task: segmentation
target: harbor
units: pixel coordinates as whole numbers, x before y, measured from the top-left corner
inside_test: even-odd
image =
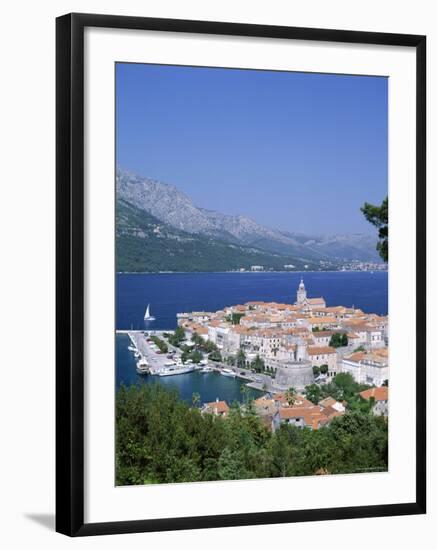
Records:
[[[241,369],[237,367],[230,368],[225,364],[218,362],[209,361],[205,358],[195,365],[190,363],[184,365],[181,360],[181,350],[168,342],[166,335],[170,334],[174,331],[117,330],[117,334],[124,334],[128,336],[130,343],[127,347],[137,361],[137,367],[142,362],[149,367],[140,374],[145,374],[161,376],[167,376],[172,374],[171,369],[174,368],[174,375],[186,374],[194,371],[198,371],[202,373],[215,372],[227,377],[234,378],[238,378],[246,382],[249,387],[261,391],[278,391],[271,388],[271,377],[262,374],[256,375],[246,369]],[[150,341],[152,336],[156,336],[164,341],[170,350],[167,354],[160,352],[156,345]]]
[[[120,346],[119,338],[124,337],[127,356],[124,360],[125,367],[121,368],[117,356],[117,384],[148,383],[152,380],[172,380],[190,396],[196,392],[187,381],[199,382],[199,377],[227,380],[228,388],[233,386],[246,396],[249,391],[271,395],[280,394],[291,388],[295,391],[305,392],[306,387],[325,384],[341,372],[349,372],[356,378],[358,372],[366,372],[365,381],[381,386],[388,377],[387,349],[388,345],[388,318],[374,313],[367,313],[359,308],[340,305],[328,306],[323,296],[309,297],[302,277],[296,289],[296,298],[282,302],[249,301],[224,307],[216,311],[208,311],[204,308],[176,313],[177,327],[171,329],[172,323],[162,325],[158,305],[152,315],[148,302],[143,307],[142,322],[131,328],[117,331],[117,353]],[[215,389],[213,398],[223,400],[225,396]],[[378,370],[371,370],[375,364]]]
[[[255,398],[261,396],[262,384],[258,387],[259,383],[255,382],[245,371],[232,367],[236,372],[234,377],[221,374],[227,365],[216,364],[210,361],[206,366],[199,365],[188,372],[169,376],[158,376],[157,372],[159,368],[165,369],[165,364],[168,360],[166,355],[157,353],[151,349],[143,330],[118,330],[116,334],[116,343],[117,369],[116,374],[117,388],[121,385],[161,384],[170,389],[176,389],[182,399],[191,404],[193,393],[200,394],[202,403],[214,401],[218,398],[225,400],[229,403],[236,402],[242,402],[244,398],[242,387],[247,386],[250,395]],[[135,353],[128,348],[135,347],[148,362],[154,373],[139,374],[137,370],[137,364],[140,358],[135,357]],[[172,331],[145,331],[148,335],[162,337],[164,332],[168,333]]]

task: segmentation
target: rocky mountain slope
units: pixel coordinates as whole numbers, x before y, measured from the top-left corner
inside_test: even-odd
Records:
[[[274,270],[283,270],[285,264],[292,264],[299,269],[305,269],[302,261],[293,257],[269,252],[252,247],[243,246],[204,235],[185,232],[163,222],[146,211],[137,208],[123,199],[118,199],[116,206],[116,271],[121,272],[193,271],[225,271],[243,269],[249,270],[252,265],[262,265]],[[307,267],[314,270],[319,266],[313,262]]]
[[[159,220],[174,228],[191,234],[202,235],[240,245],[255,247],[272,253],[290,255],[303,261],[333,260],[337,261],[342,259],[349,260],[378,261],[376,250],[376,238],[361,234],[349,235],[314,236],[275,230],[259,224],[250,218],[240,215],[228,215],[218,212],[196,207],[188,197],[174,186],[119,169],[117,169],[117,197],[152,215]]]

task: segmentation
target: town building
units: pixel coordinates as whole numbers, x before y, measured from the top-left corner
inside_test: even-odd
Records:
[[[201,411],[203,413],[212,414],[216,416],[226,417],[229,412],[229,407],[226,401],[222,401],[218,400],[209,403],[205,403]]]
[[[388,387],[386,386],[381,387],[371,388],[360,393],[360,396],[364,399],[368,400],[373,399],[374,403],[372,411],[375,416],[388,416]]]
[[[308,354],[311,365],[319,367],[323,365],[328,365],[328,378],[332,378],[336,375],[338,371],[337,364],[337,352],[335,348],[328,346],[308,346]]]
[[[382,386],[386,380],[389,380],[388,348],[369,351],[359,351],[346,356],[341,360],[340,367],[341,372],[350,373],[356,382],[376,386]]]
[[[262,360],[267,371],[272,377],[272,386],[277,392],[292,387],[300,389],[314,382],[313,368],[328,364],[328,376],[318,378],[317,383],[329,382],[338,372],[349,372],[357,382],[380,387],[389,377],[388,354],[388,317],[365,312],[358,308],[340,305],[326,305],[323,297],[309,298],[303,279],[301,279],[296,292],[296,300],[292,303],[284,303],[257,301],[229,305],[215,312],[196,311],[177,314],[178,325],[184,328],[188,340],[196,333],[217,346],[224,361],[232,362],[242,350],[246,358],[245,367],[249,367],[257,356]],[[347,334],[348,345],[337,348],[330,347],[331,338],[335,333]]]

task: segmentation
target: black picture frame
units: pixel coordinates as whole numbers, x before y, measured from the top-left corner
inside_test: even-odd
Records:
[[[426,162],[426,36],[275,26],[73,13],[56,19],[56,190],[56,230],[56,343],[56,531],[71,536],[78,536],[266,524],[419,514],[426,512],[426,380],[425,367],[426,355],[424,338],[426,327],[426,210],[425,206]],[[416,195],[417,199],[416,276],[416,317],[417,335],[416,368],[416,498],[414,502],[380,505],[191,517],[182,517],[101,523],[84,523],[84,218],[84,31],[85,27],[97,27],[222,35],[385,45],[415,48],[417,62],[416,85]]]

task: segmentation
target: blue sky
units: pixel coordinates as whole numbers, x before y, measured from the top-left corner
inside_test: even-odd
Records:
[[[196,205],[230,214],[245,214],[264,224],[278,229],[318,233],[351,232],[374,232],[358,210],[364,201],[380,203],[387,193],[387,120],[388,82],[387,78],[265,71],[219,69],[118,63],[116,67],[116,144],[117,166],[172,184],[188,195]]]

